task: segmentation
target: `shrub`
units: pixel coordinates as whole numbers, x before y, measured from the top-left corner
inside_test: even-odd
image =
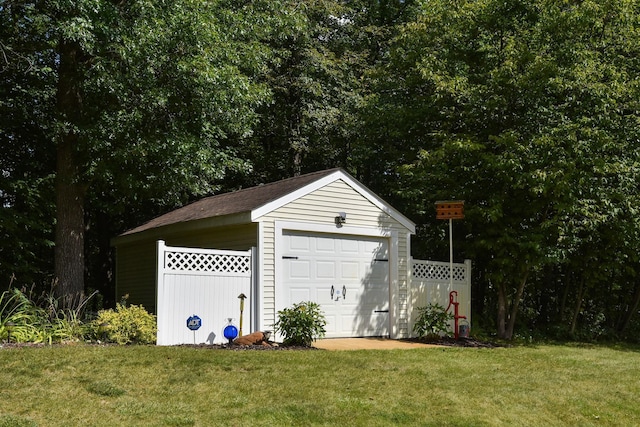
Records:
[[[84,308],[88,302],[97,292],[87,297],[81,295],[77,298],[75,307],[61,307],[60,299],[54,297],[53,293],[39,295],[34,295],[33,288],[28,289],[24,288],[11,288],[0,295],[0,339],[6,340],[10,339],[14,342],[47,343],[82,340],[86,332],[86,328],[83,319]]]
[[[156,342],[156,317],[145,310],[144,307],[137,305],[126,306],[122,304],[118,303],[115,310],[112,309],[99,311],[96,319],[91,322],[91,330],[94,338],[103,339],[108,342],[114,342],[121,345],[130,344],[152,344]]]
[[[275,330],[280,333],[284,337],[283,344],[288,345],[297,345],[310,347],[315,339],[323,337],[325,332],[326,321],[318,303],[310,302],[302,302],[293,305],[293,307],[284,309],[278,312],[278,320],[274,326]]]
[[[25,294],[21,289],[13,288],[3,292],[0,296],[0,335],[3,339],[10,340],[14,342],[24,342],[41,343],[47,341],[51,329],[48,324],[48,317],[46,311],[38,306],[30,299]]]
[[[444,307],[436,303],[431,303],[427,306],[417,308],[419,315],[413,327],[413,331],[420,337],[427,337],[431,338],[438,337],[442,334],[448,336],[450,327],[449,322],[454,318],[453,314],[447,312]]]

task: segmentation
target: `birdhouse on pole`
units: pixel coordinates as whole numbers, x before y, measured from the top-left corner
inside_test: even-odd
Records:
[[[436,219],[444,220],[455,219],[464,219],[464,201],[436,201]]]

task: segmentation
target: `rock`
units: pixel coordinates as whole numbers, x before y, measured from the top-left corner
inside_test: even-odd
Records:
[[[239,337],[232,342],[237,345],[248,346],[255,345],[272,346],[268,341],[270,337],[270,332],[264,332],[258,331],[250,334]]]

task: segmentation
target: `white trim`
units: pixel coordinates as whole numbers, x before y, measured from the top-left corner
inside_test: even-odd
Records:
[[[256,273],[257,277],[256,281],[258,293],[257,294],[258,301],[255,305],[255,312],[257,321],[255,326],[257,331],[266,331],[264,315],[265,311],[264,284],[264,222],[258,222],[258,233],[257,250],[258,254],[257,269]]]
[[[260,330],[259,317],[260,309],[259,311],[259,306],[261,299],[260,295],[261,289],[259,285],[260,281],[259,254],[258,248],[255,246],[251,248],[252,274],[251,293],[253,301],[249,301],[249,305],[251,314],[251,321],[249,333]]]
[[[413,233],[415,233],[415,224],[380,198],[350,175],[340,169],[301,188],[251,211],[251,219],[254,223],[261,217],[281,207],[298,199],[331,183],[338,180],[342,180],[353,189],[377,207],[397,221]]]
[[[337,227],[331,224],[321,224],[314,222],[292,221],[275,220],[275,239],[276,251],[281,244],[282,230],[303,231],[322,233],[349,235],[376,237],[392,237],[392,231],[388,229],[352,226],[345,225],[341,227]]]
[[[305,186],[287,194],[260,207],[255,209],[251,213],[251,220],[255,222],[259,218],[277,209],[302,197],[327,185],[341,178],[341,171],[337,171],[310,183]]]
[[[398,268],[399,260],[398,235],[397,231],[393,231],[389,239],[389,323],[389,339],[396,339],[399,334],[398,326],[399,314],[399,272]]]
[[[157,240],[156,245],[156,257],[155,261],[156,265],[156,273],[154,294],[156,311],[156,317],[159,312],[159,299],[158,295],[161,291],[159,287],[163,286],[164,282],[162,279],[164,276],[164,264],[165,258],[164,254],[166,249],[165,240]],[[161,328],[157,328],[156,335],[156,342],[159,346],[162,343],[163,339]],[[162,288],[162,293],[164,290]]]

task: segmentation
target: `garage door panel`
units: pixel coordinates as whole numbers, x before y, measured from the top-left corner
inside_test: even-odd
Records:
[[[345,280],[349,280],[358,281],[361,277],[360,270],[361,272],[360,264],[356,261],[341,261],[340,264],[341,268],[340,273],[340,279]]]
[[[336,242],[334,238],[330,238],[319,237],[315,239],[315,249],[316,253],[321,254],[326,254],[331,255],[335,254],[336,250]]]
[[[362,247],[362,252],[367,254],[371,254],[382,255],[385,250],[382,243],[381,242],[375,241],[363,241],[359,242]]]
[[[313,301],[319,304],[330,304],[333,300],[331,294],[331,289],[332,285],[328,284],[321,284],[316,287],[316,292],[315,297],[317,297]],[[335,286],[334,288],[334,294],[335,292]]]
[[[361,250],[360,246],[360,242],[356,240],[339,240],[339,251],[344,254],[351,254],[356,255],[360,254]]]
[[[358,329],[361,334],[365,336],[383,330],[388,331],[388,324],[389,320],[388,313],[374,313],[370,315],[361,315],[358,319],[354,319],[354,326]]]
[[[287,250],[294,251],[298,253],[306,253],[310,252],[311,248],[311,244],[310,240],[308,236],[292,235],[289,240]]]
[[[336,274],[336,260],[319,260],[315,262],[316,269],[316,273],[315,277],[318,279],[331,279],[335,278]]]
[[[311,263],[308,261],[293,260],[287,263],[289,271],[289,277],[293,279],[309,279],[311,276]]]
[[[327,315],[325,312],[325,319],[327,323],[326,322],[325,329],[325,336],[329,337],[334,336],[336,335],[341,327],[341,326],[336,315]]]
[[[315,300],[311,294],[311,292],[309,288],[305,287],[306,288],[292,288],[290,289],[290,293],[292,300],[300,302],[305,301]]]

